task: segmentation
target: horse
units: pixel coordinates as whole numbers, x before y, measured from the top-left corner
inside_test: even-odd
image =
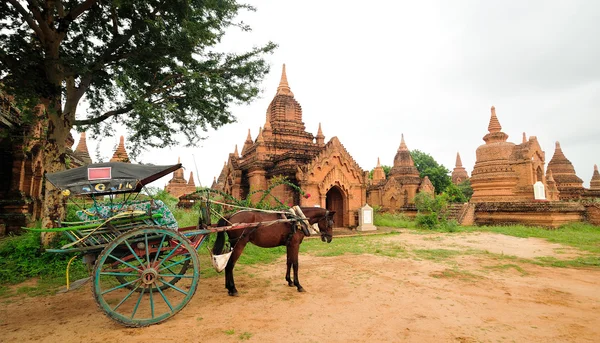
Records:
[[[221,254],[224,246],[226,232],[233,251],[225,268],[225,286],[230,296],[238,296],[238,292],[235,286],[233,272],[234,267],[248,241],[259,247],[268,248],[283,246],[287,246],[287,270],[285,279],[290,287],[295,286],[300,293],[305,291],[298,280],[298,259],[299,247],[305,236],[305,231],[301,229],[295,230],[296,222],[277,222],[272,224],[268,223],[282,218],[282,213],[272,213],[255,210],[237,212],[229,217],[220,219],[217,225],[219,227],[240,223],[265,223],[254,228],[234,229],[218,232],[213,248],[213,254]],[[322,241],[328,243],[332,242],[333,220],[334,211],[318,207],[300,207],[311,226],[317,222]],[[294,275],[293,282],[290,276],[290,268],[293,267]]]

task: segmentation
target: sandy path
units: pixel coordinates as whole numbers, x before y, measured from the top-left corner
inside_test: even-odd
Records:
[[[389,257],[366,254],[332,257],[300,256],[301,280],[308,293],[298,293],[283,281],[284,259],[270,265],[245,267],[236,274],[236,281],[241,297],[228,297],[221,277],[202,279],[196,295],[180,313],[162,324],[140,329],[124,328],[112,322],[98,310],[88,287],[70,293],[44,297],[0,299],[0,342],[134,342],[149,341],[172,342],[281,342],[363,342],[367,341],[408,342],[598,342],[600,335],[600,269],[550,268],[498,259],[492,254],[466,254],[439,261],[424,259],[410,254],[413,249],[480,249],[525,257],[546,256],[563,256],[564,247],[540,240],[522,239],[486,233],[480,234],[438,235],[419,235],[405,234],[381,237],[385,240],[404,243],[408,255]],[[569,254],[577,253],[572,249],[567,249]]]

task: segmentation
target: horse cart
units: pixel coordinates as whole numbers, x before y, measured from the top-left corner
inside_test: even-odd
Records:
[[[75,203],[84,198],[92,206],[85,208],[81,207],[76,214],[80,221],[60,222],[52,231],[62,232],[69,242],[58,249],[47,249],[54,253],[79,253],[91,271],[93,295],[98,306],[107,316],[125,326],[138,327],[159,323],[169,318],[185,307],[196,291],[200,277],[198,250],[211,233],[260,227],[266,223],[237,223],[219,227],[210,223],[210,214],[205,207],[201,208],[197,225],[179,229],[173,214],[162,201],[154,199],[143,193],[146,185],[180,168],[182,164],[159,166],[113,162],[95,164],[54,173],[46,174],[47,180]],[[297,222],[303,219],[288,216],[275,222]]]

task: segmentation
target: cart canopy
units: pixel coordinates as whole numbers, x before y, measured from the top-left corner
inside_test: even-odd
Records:
[[[120,162],[110,162],[106,163],[98,163],[54,173],[47,173],[45,178],[56,187],[64,191],[68,190],[67,194],[76,194],[103,195],[119,193],[138,192],[146,185],[180,168],[182,164],[156,166],[158,165],[151,165],[135,164]]]

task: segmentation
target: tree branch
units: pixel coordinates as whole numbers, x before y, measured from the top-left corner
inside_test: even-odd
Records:
[[[82,3],[70,11],[65,17],[67,19],[71,21],[74,21],[78,17],[84,12],[90,9],[93,5],[97,3],[97,0],[87,0]]]
[[[63,5],[62,0],[56,0],[56,4],[55,5],[56,7],[60,18],[64,18],[65,16],[64,6]]]
[[[46,34],[49,39],[52,34],[52,30],[51,30],[39,9],[40,6],[37,0],[28,0],[28,3],[33,14],[37,21],[42,32]]]
[[[119,109],[106,112],[103,114],[97,117],[80,120],[76,120],[72,123],[77,126],[91,125],[98,124],[105,120],[118,115],[126,113],[132,110],[133,106],[130,104]]]
[[[36,34],[42,43],[44,43],[46,37],[40,27],[36,24],[34,20],[28,12],[21,5],[17,0],[8,0],[8,1],[19,13],[22,16],[29,26]]]

